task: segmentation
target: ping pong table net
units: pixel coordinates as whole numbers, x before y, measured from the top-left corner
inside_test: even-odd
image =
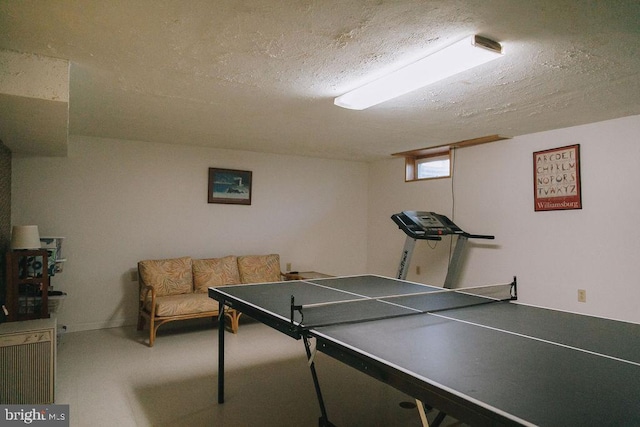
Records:
[[[383,296],[379,297],[357,297],[336,301],[311,304],[297,303],[293,294],[291,298],[291,327],[300,330],[310,329],[325,326],[372,321],[419,314],[434,313],[468,307],[517,300],[517,281],[515,276],[510,283],[486,285],[466,288],[431,290],[424,292]]]

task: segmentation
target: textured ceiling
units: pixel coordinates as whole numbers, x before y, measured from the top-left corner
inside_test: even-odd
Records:
[[[267,0],[137,1],[0,0],[0,49],[70,60],[68,134],[356,160],[374,160],[398,152],[493,134],[513,136],[598,121],[640,113],[640,1],[597,1],[529,0],[437,1],[415,0]],[[505,53],[501,59],[361,112],[334,107],[333,98],[379,75],[417,59],[438,48],[471,34],[480,34],[502,43]],[[20,152],[20,147],[0,136],[11,149]],[[12,108],[6,102],[0,108]]]

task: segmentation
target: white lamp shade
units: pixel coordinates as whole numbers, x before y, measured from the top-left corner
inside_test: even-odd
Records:
[[[15,250],[20,249],[41,249],[41,244],[37,225],[26,225],[24,226],[13,226],[12,230],[11,245],[11,249]]]

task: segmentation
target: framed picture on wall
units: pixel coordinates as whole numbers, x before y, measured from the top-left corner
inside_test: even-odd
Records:
[[[252,189],[252,172],[239,170],[229,169],[209,168],[208,179],[208,203],[234,204],[251,205]]]
[[[533,154],[534,188],[534,205],[535,211],[582,209],[581,196],[580,161],[579,144],[535,152]]]

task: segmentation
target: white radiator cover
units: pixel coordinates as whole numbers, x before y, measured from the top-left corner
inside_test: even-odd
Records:
[[[54,403],[56,359],[56,319],[39,319],[0,324],[0,404],[45,404]]]

